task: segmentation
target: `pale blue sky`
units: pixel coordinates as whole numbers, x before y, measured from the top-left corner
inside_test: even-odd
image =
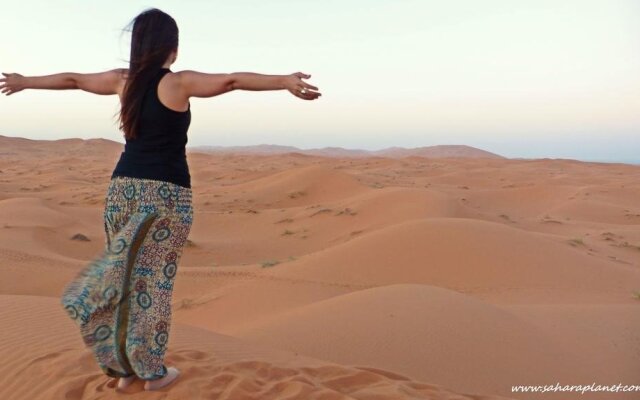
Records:
[[[317,101],[303,101],[284,91],[262,92],[239,91],[209,99],[192,99],[192,120],[188,145],[245,145],[265,143],[297,146],[301,148],[336,146],[373,150],[393,146],[413,147],[446,144],[466,144],[511,157],[542,157],[630,161],[640,159],[640,1],[622,0],[469,0],[437,1],[433,0],[211,1],[36,1],[3,3],[0,19],[0,71],[40,76],[58,72],[93,72],[127,66],[130,36],[119,31],[136,15],[148,7],[157,7],[175,17],[180,29],[180,50],[172,70],[191,69],[212,73],[244,71],[284,75],[298,71],[313,75],[308,81],[324,94]],[[40,139],[101,137],[124,142],[113,115],[118,109],[118,96],[99,96],[79,91],[51,91],[33,90],[0,97],[0,134]]]

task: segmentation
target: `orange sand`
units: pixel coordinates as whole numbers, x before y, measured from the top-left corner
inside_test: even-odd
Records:
[[[114,392],[112,379],[102,375],[58,301],[64,284],[104,246],[102,214],[110,175],[123,145],[104,139],[42,141],[0,136],[0,355],[5,361],[0,369],[0,399],[318,399],[638,399],[640,392],[512,394],[511,385],[640,384],[640,300],[633,295],[640,290],[640,166],[552,159],[511,160],[467,147],[387,151],[389,157],[373,156],[345,157],[342,149],[324,149],[320,155],[207,153],[188,151],[194,195],[194,224],[178,270],[173,307],[174,313],[167,360],[184,374],[161,394],[144,392],[139,381],[125,395]]]

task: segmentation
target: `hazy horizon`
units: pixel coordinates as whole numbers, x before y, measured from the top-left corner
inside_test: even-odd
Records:
[[[201,145],[187,144],[187,150],[197,150],[198,148],[210,146],[228,148],[238,147],[273,146],[281,146],[294,147],[299,151],[320,150],[330,148],[337,148],[347,150],[364,150],[374,152],[396,147],[396,148],[411,149],[406,147],[398,146],[392,146],[373,149],[354,148],[333,146],[311,147],[305,148],[289,145],[282,145],[270,143],[255,143],[257,144],[235,145],[206,145],[208,144]],[[636,165],[640,165],[640,158],[630,159],[601,159],[603,158],[588,159],[564,157],[550,157],[543,156],[539,157],[506,157],[510,159],[525,159],[523,160],[548,158],[551,159],[569,159],[588,162],[619,163],[623,163]],[[64,138],[42,139],[28,138],[26,139],[37,140],[53,140],[76,139],[88,140],[91,139],[104,139],[116,141],[110,138],[90,138],[66,137]],[[14,137],[9,135],[4,135],[0,132],[0,136]],[[490,150],[475,147],[480,150],[490,151]],[[425,147],[429,147],[427,146],[417,146],[411,148]],[[504,155],[496,153],[497,155],[504,156]]]
[[[324,96],[314,101],[303,101],[284,91],[255,92],[239,91],[208,99],[192,99],[192,118],[188,147],[200,145],[242,146],[264,143],[293,146],[303,149],[330,147],[371,150],[393,147],[417,147],[454,144],[471,146],[511,158],[567,158],[589,161],[640,162],[640,28],[636,22],[640,14],[640,3],[629,0],[603,1],[467,1],[356,1],[308,3],[279,0],[271,2],[157,2],[153,5],[174,16],[180,29],[180,49],[172,70],[192,69],[213,73],[247,71],[271,74],[285,74],[301,71],[312,75],[308,82],[319,87]],[[140,1],[116,1],[98,4],[76,1],[52,3],[41,1],[4,5],[0,33],[7,39],[0,50],[0,71],[42,76],[60,72],[94,72],[127,66],[129,34],[120,32],[133,17],[151,5]],[[27,90],[10,96],[0,95],[0,134],[36,139],[103,138],[124,142],[114,118],[119,106],[117,96],[100,96],[78,91]]]

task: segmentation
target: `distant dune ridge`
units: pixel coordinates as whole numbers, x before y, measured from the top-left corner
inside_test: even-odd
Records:
[[[292,146],[262,144],[258,145],[238,146],[212,146],[206,145],[188,146],[187,150],[191,152],[272,155],[290,153],[330,157],[368,157],[372,156],[391,157],[395,158],[400,157],[418,156],[435,158],[446,157],[505,158],[494,153],[464,145],[441,145],[412,148],[392,147],[374,151],[355,149],[348,149],[337,147],[329,147],[314,149],[302,149]],[[97,145],[107,150],[115,150],[122,144],[106,139],[82,139],[34,140],[0,135],[0,147],[9,146],[37,151],[44,146],[58,145],[67,146],[74,150],[77,146]]]
[[[160,396],[167,399],[345,400],[462,399],[637,399],[640,392],[605,392],[517,393],[510,390],[513,385],[639,385],[640,344],[640,166],[620,163],[594,163],[563,159],[511,159],[467,146],[435,146],[413,149],[391,148],[372,152],[337,148],[305,150],[287,146],[260,145],[225,148],[196,146],[187,150],[194,195],[194,223],[177,272],[167,362],[180,368],[183,376]],[[114,391],[115,381],[102,375],[57,301],[65,284],[104,247],[103,207],[110,176],[124,144],[106,139],[31,140],[0,135],[0,356],[7,360],[0,369],[0,399],[122,399]],[[137,382],[125,397],[151,398]]]
[[[260,154],[271,154],[298,153],[308,155],[331,157],[367,157],[376,156],[397,158],[398,157],[418,156],[435,158],[446,157],[505,158],[501,156],[487,151],[464,145],[441,145],[413,148],[394,147],[372,151],[356,149],[346,149],[338,147],[328,147],[316,149],[302,149],[292,146],[286,146],[262,144],[251,146],[195,146],[191,147],[192,151],[215,153]]]

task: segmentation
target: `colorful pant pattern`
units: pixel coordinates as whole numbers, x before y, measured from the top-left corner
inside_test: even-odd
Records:
[[[193,216],[191,189],[168,182],[130,177],[114,177],[110,183],[105,201],[104,226],[106,235],[105,248],[101,255],[93,260],[65,287],[61,300],[62,305],[72,320],[78,324],[84,343],[93,353],[102,371],[110,377],[123,377],[136,375],[142,379],[151,380],[162,378],[167,372],[164,360],[171,323],[171,302],[174,282],[178,264],[192,224]]]

